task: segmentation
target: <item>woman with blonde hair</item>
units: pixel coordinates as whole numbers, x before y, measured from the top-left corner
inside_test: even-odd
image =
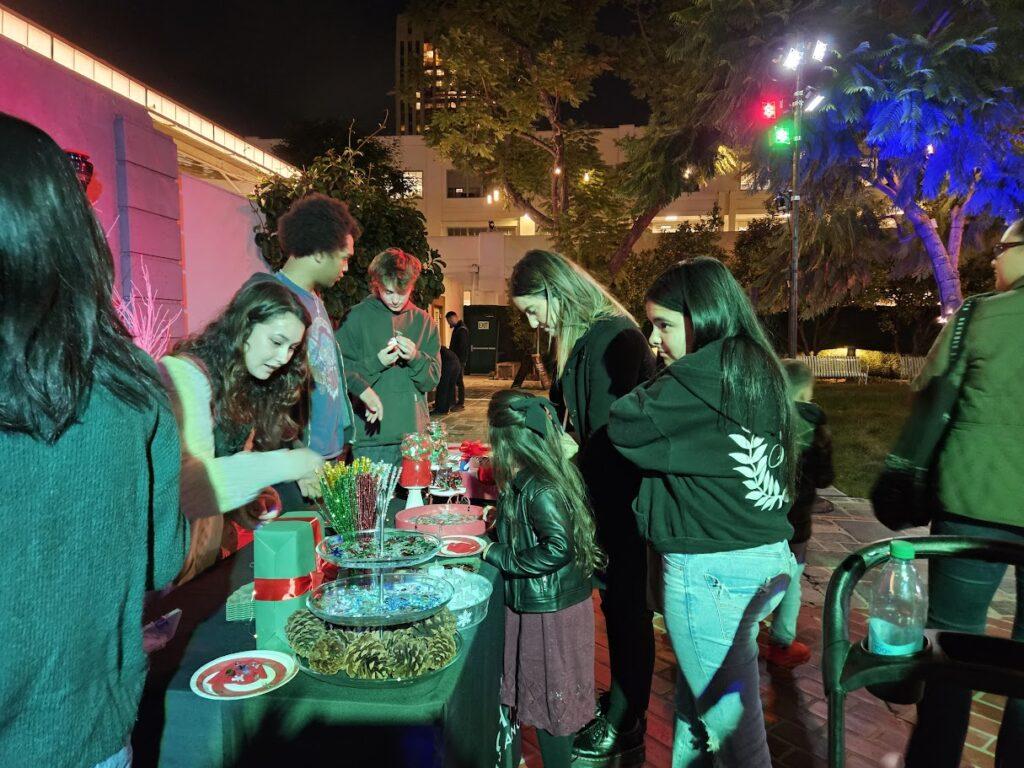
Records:
[[[654,375],[654,357],[635,320],[593,277],[564,256],[549,251],[531,250],[515,265],[510,281],[512,304],[524,314],[531,326],[546,331],[556,344],[557,376],[551,395],[581,444],[577,460],[593,506],[599,547],[607,554],[608,565],[600,574],[601,608],[607,622],[612,690],[600,699],[595,718],[578,734],[573,753],[579,765],[603,765],[612,759],[622,766],[644,763],[645,714],[650,693],[654,656],[652,615],[647,606],[647,554],[631,508],[639,488],[640,473],[614,449],[608,438],[607,427],[611,404]]]

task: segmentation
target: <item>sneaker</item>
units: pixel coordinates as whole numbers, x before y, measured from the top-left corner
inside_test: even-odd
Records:
[[[785,668],[792,668],[807,662],[811,655],[811,649],[805,644],[795,640],[788,646],[771,643],[768,644],[763,653],[764,658],[771,664]]]
[[[602,715],[595,718],[577,734],[574,740],[572,761],[573,765],[588,768],[632,768],[643,765],[645,761],[645,743],[646,719],[640,718],[627,730],[619,731]]]

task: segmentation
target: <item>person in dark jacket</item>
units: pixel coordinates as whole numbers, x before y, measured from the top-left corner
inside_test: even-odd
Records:
[[[442,346],[439,351],[440,357],[440,377],[435,392],[434,406],[429,415],[445,415],[452,409],[456,402],[457,384],[462,375],[462,365],[457,356],[449,348]]]
[[[813,371],[805,364],[796,360],[784,360],[782,364],[795,409],[794,418],[794,436],[798,458],[795,497],[788,518],[795,531],[789,543],[798,566],[780,604],[773,615],[769,640],[765,655],[769,662],[789,669],[810,660],[811,651],[807,645],[795,639],[797,621],[801,604],[801,578],[805,567],[807,546],[812,530],[812,511],[818,499],[817,489],[831,485],[835,477],[832,459],[832,440],[824,411],[812,401],[814,384]]]
[[[756,636],[759,624],[779,603],[796,566],[787,543],[793,532],[787,517],[793,465],[791,407],[782,370],[742,288],[719,260],[703,257],[683,261],[663,273],[646,293],[646,310],[653,327],[650,339],[668,365],[655,379],[612,405],[608,429],[611,444],[644,473],[634,508],[642,533],[664,557],[664,617],[678,664],[673,767],[715,764],[732,768],[771,768],[760,698]]]
[[[575,264],[557,253],[530,250],[514,267],[509,286],[513,305],[524,313],[531,327],[544,330],[556,341],[556,380],[550,395],[570,425],[580,445],[577,461],[593,505],[599,544],[609,560],[601,576],[601,607],[606,620],[612,688],[599,702],[595,718],[578,736],[574,752],[577,764],[599,766],[612,762],[619,766],[642,765],[645,756],[644,735],[654,662],[653,616],[647,605],[647,549],[629,509],[639,489],[640,473],[613,448],[606,432],[611,404],[653,375],[655,361],[649,346],[633,318],[601,285]]]
[[[482,557],[503,572],[505,588],[506,624],[502,704],[515,710],[520,723],[536,727],[544,768],[568,768],[572,760],[573,735],[592,718],[594,688],[594,614],[591,595],[591,574],[603,561],[595,540],[595,528],[581,476],[570,460],[572,453],[550,402],[527,393],[505,390],[493,395],[487,413],[495,474],[499,487],[497,531],[498,542],[486,545]]]
[[[445,314],[446,321],[452,330],[449,345],[450,350],[455,354],[460,363],[460,367],[457,378],[457,398],[455,402],[455,409],[459,410],[465,407],[465,393],[464,374],[469,364],[470,346],[469,332],[467,327],[454,311],[450,311]]]
[[[960,388],[950,427],[936,464],[938,507],[931,525],[932,535],[974,536],[1024,544],[1024,411],[1021,407],[1024,390],[1024,219],[1018,219],[1007,228],[992,255],[995,293],[978,298],[963,338],[963,352],[955,368],[950,371],[950,355],[955,318],[950,319],[934,344],[922,373],[913,383],[913,390],[922,391],[935,376],[947,373]],[[937,558],[929,561],[928,628],[957,632],[984,633],[988,609],[1005,574],[1006,564],[958,558]],[[960,764],[971,712],[972,691],[945,680],[928,680],[906,754],[906,768],[952,768]],[[1007,699],[996,745],[995,763],[999,768],[1024,765],[1024,698]],[[1024,567],[1016,566],[1016,611],[1011,637],[1024,642]]]
[[[147,674],[142,622],[145,593],[168,585],[180,568],[188,546],[188,527],[179,510],[179,442],[175,420],[152,359],[134,345],[113,307],[114,263],[107,241],[65,152],[43,130],[0,112],[0,368],[0,492],[4,513],[4,555],[0,569],[0,639],[4,650],[0,665],[0,766],[130,766],[131,737]],[[43,583],[56,582],[53,593]]]

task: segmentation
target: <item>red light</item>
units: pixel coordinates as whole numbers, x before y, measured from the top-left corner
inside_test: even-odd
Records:
[[[777,116],[777,107],[775,101],[763,101],[761,107],[761,113],[763,118],[767,120],[774,120]]]

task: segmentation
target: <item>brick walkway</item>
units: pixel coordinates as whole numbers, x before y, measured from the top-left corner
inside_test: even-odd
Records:
[[[889,537],[890,532],[875,520],[867,503],[831,489],[825,494],[836,504],[834,513],[815,517],[803,587],[803,606],[798,625],[798,638],[814,649],[810,662],[789,672],[761,664],[761,688],[773,764],[785,768],[816,768],[826,766],[827,714],[820,669],[821,613],[826,588],[834,567],[848,554],[873,541]],[[862,690],[848,696],[846,714],[847,768],[865,768],[883,765],[897,768],[914,719],[914,707],[888,705]],[[673,696],[676,662],[660,616],[655,618],[657,658],[648,715],[647,766],[660,768],[671,766]],[[976,693],[962,766],[985,768],[994,765],[995,737],[1002,717],[1003,697]],[[491,393],[512,383],[467,376],[467,408],[444,419],[453,441],[468,439],[486,440],[486,405]],[[988,633],[999,636],[1010,636],[1015,606],[1014,588],[1009,575],[998,592],[989,612]],[[608,654],[602,613],[595,609],[597,632],[595,674],[598,688],[609,686]],[[866,599],[871,587],[871,575],[858,586],[852,602],[851,633],[857,640],[865,635]],[[529,768],[539,768],[541,761],[531,732],[526,733],[524,758]],[[924,534],[924,528],[909,533]]]

